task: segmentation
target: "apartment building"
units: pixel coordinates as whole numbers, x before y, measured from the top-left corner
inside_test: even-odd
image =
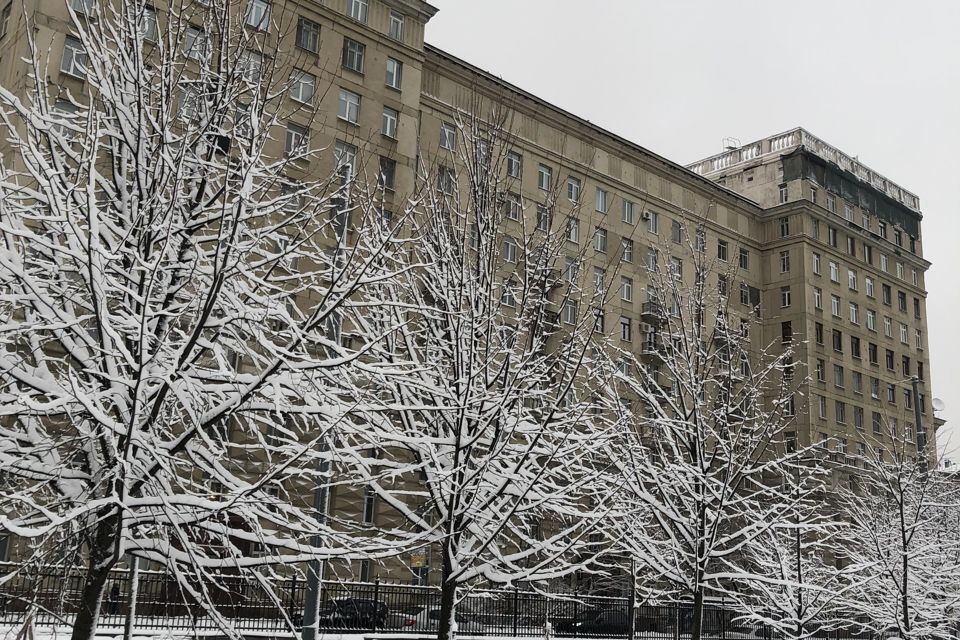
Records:
[[[768,304],[768,337],[773,340],[778,330],[795,336],[798,359],[807,366],[810,376],[799,392],[807,399],[807,410],[798,425],[798,442],[807,445],[830,440],[835,461],[853,467],[870,447],[889,457],[894,451],[893,437],[904,440],[907,455],[916,455],[917,432],[916,403],[928,443],[928,453],[934,456],[936,420],[931,407],[927,334],[925,274],[931,263],[923,258],[919,197],[803,129],[799,128],[726,151],[691,165],[689,169],[750,198],[763,207],[768,226],[764,251],[767,273],[763,287],[774,296],[777,290],[791,292],[790,306]],[[915,376],[919,380],[916,398],[911,381]]]
[[[264,39],[275,38],[284,69],[299,81],[291,100],[306,107],[291,110],[286,140],[308,137],[310,144],[326,150],[314,164],[296,169],[319,176],[343,165],[378,176],[386,183],[384,210],[402,206],[403,194],[414,190],[420,168],[455,163],[457,121],[481,104],[503,107],[511,139],[505,170],[514,181],[509,196],[521,204],[505,224],[522,234],[521,215],[533,225],[564,225],[572,255],[587,256],[581,267],[617,290],[604,310],[604,330],[639,355],[657,311],[648,304],[649,264],[657,262],[692,280],[689,239],[697,227],[717,269],[717,283],[728,290],[732,312],[760,329],[751,339],[754,346],[788,342],[811,377],[797,387],[795,440],[801,445],[831,441],[839,468],[854,468],[868,444],[893,451],[887,425],[895,425],[915,456],[917,427],[913,406],[917,402],[934,452],[924,281],[929,262],[923,259],[918,197],[799,128],[685,166],[653,153],[424,42],[425,28],[437,9],[420,0],[237,0],[235,9]],[[23,28],[27,10],[51,82],[81,96],[87,91],[65,3],[30,0],[0,7],[0,82],[19,92],[29,84]],[[427,583],[433,576],[429,554],[424,551],[382,568],[363,563],[344,569],[365,580],[384,573]],[[331,511],[367,523],[381,517],[373,497],[344,490],[329,497]],[[94,0],[67,0],[77,13],[88,12]],[[915,375],[921,380],[921,393],[915,398],[908,380]],[[194,43],[203,34],[186,32],[182,36]]]

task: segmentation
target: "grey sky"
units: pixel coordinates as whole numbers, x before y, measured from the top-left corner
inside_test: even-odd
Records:
[[[938,437],[960,459],[960,332],[950,328],[960,319],[960,220],[957,194],[960,170],[960,3],[955,0],[807,0],[800,2],[766,0],[431,0],[440,10],[427,27],[427,41],[553,103],[675,161],[685,164],[720,151],[722,138],[729,135],[746,142],[800,125],[919,196],[923,213],[923,255],[934,264],[927,277],[932,394],[945,400],[947,424]]]

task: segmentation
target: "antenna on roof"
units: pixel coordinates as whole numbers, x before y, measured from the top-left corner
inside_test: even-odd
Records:
[[[729,151],[737,149],[741,147],[741,142],[738,138],[732,137],[724,137],[722,141],[723,147],[724,145],[724,150]]]

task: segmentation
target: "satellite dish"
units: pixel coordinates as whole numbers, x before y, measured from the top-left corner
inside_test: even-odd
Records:
[[[941,411],[945,409],[945,404],[942,400],[938,398],[934,398],[932,401],[933,411]]]

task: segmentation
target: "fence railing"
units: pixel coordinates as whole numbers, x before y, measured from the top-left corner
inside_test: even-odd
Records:
[[[544,637],[548,632],[559,637],[626,637],[632,633],[634,637],[655,640],[682,640],[689,637],[693,610],[677,605],[637,605],[631,627],[629,598],[607,597],[574,593],[544,593],[517,589],[471,590],[458,606],[456,619],[459,636]],[[138,575],[134,625],[138,629],[158,628],[197,631],[231,628],[238,631],[296,633],[302,623],[306,584],[302,577],[255,579],[249,576],[221,575],[215,580],[183,584],[163,572],[142,571]],[[436,632],[439,619],[440,593],[438,588],[375,582],[327,582],[321,584],[319,626],[332,632],[430,635]],[[0,565],[0,625],[15,625],[31,614],[36,625],[70,624],[80,604],[82,576],[74,571],[31,570],[19,569],[14,573]],[[780,636],[765,625],[740,622],[738,613],[719,606],[708,606],[704,612],[703,633],[704,640],[777,640]],[[130,607],[130,575],[124,571],[113,572],[102,604],[100,624],[104,627],[122,627]],[[817,635],[836,640],[865,637],[836,631]]]

